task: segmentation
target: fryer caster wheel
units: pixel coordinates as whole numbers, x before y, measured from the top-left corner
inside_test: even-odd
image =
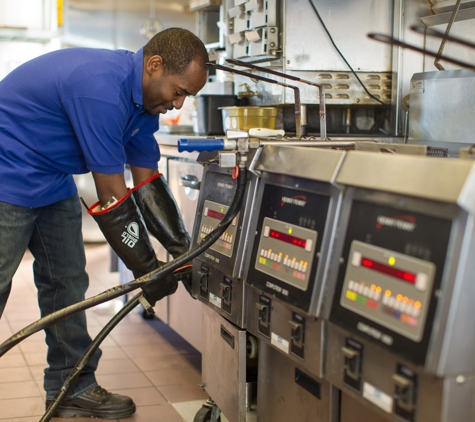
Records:
[[[203,405],[203,407],[197,412],[193,421],[194,422],[210,422],[211,420],[211,416],[213,409],[214,408]],[[217,422],[221,422],[221,417],[219,416],[217,420]]]

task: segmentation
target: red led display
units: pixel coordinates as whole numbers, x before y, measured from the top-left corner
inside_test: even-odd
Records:
[[[306,240],[298,238],[294,236],[281,232],[274,230],[271,229],[269,235],[272,238],[277,239],[290,244],[300,247],[305,248],[306,246]]]
[[[221,221],[224,217],[225,215],[226,214],[222,213],[212,210],[208,210],[208,216],[212,218],[214,218]]]
[[[362,258],[361,264],[365,267],[382,273],[393,277],[398,278],[406,282],[415,283],[416,279],[416,275],[412,273],[404,271],[382,263],[366,258]]]

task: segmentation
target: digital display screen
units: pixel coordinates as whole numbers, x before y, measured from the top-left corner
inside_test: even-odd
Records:
[[[307,244],[306,240],[293,236],[289,234],[278,231],[271,229],[269,233],[269,237],[288,243],[305,249]]]
[[[265,217],[263,223],[263,229],[259,243],[258,253],[256,257],[256,269],[300,290],[306,290],[309,283],[310,271],[314,254],[316,242],[319,234],[314,230],[312,230],[282,221]],[[288,286],[283,289],[287,292]]]
[[[368,258],[363,257],[361,261],[362,266],[384,274],[394,277],[409,283],[416,283],[416,275],[410,272],[404,271],[399,269]]]
[[[208,214],[206,214],[210,217],[221,221],[224,218],[225,214],[220,212],[215,211],[210,209],[209,211],[208,209]]]
[[[200,223],[199,236],[202,240],[209,234],[217,228],[224,218],[229,207],[228,206],[211,201],[205,199],[203,206],[203,215]],[[237,222],[239,217],[237,215],[224,232],[213,244],[210,249],[224,255],[229,258],[232,257],[234,245],[235,245],[237,237]]]

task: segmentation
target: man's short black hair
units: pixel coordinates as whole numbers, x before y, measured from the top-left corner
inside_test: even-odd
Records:
[[[163,64],[164,74],[183,74],[191,63],[194,59],[203,69],[207,69],[208,55],[207,51],[203,43],[198,37],[188,30],[181,28],[170,28],[157,33],[144,47],[144,56],[160,55],[163,60]]]

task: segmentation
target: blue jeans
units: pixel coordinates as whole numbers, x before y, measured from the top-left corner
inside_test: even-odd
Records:
[[[35,259],[33,265],[34,281],[38,291],[38,301],[42,317],[70,305],[84,300],[89,281],[85,268],[86,261],[81,229],[82,217],[79,196],[75,195],[51,205],[35,208],[23,207],[0,202],[0,317],[3,312],[11,289],[12,278],[17,269],[26,249],[30,250]],[[49,367],[45,369],[44,384],[47,399],[53,398],[91,341],[87,329],[85,312],[80,312],[44,330],[48,347],[47,360]],[[94,373],[97,367],[101,353],[99,349],[72,386],[67,397],[72,398],[97,385]]]

